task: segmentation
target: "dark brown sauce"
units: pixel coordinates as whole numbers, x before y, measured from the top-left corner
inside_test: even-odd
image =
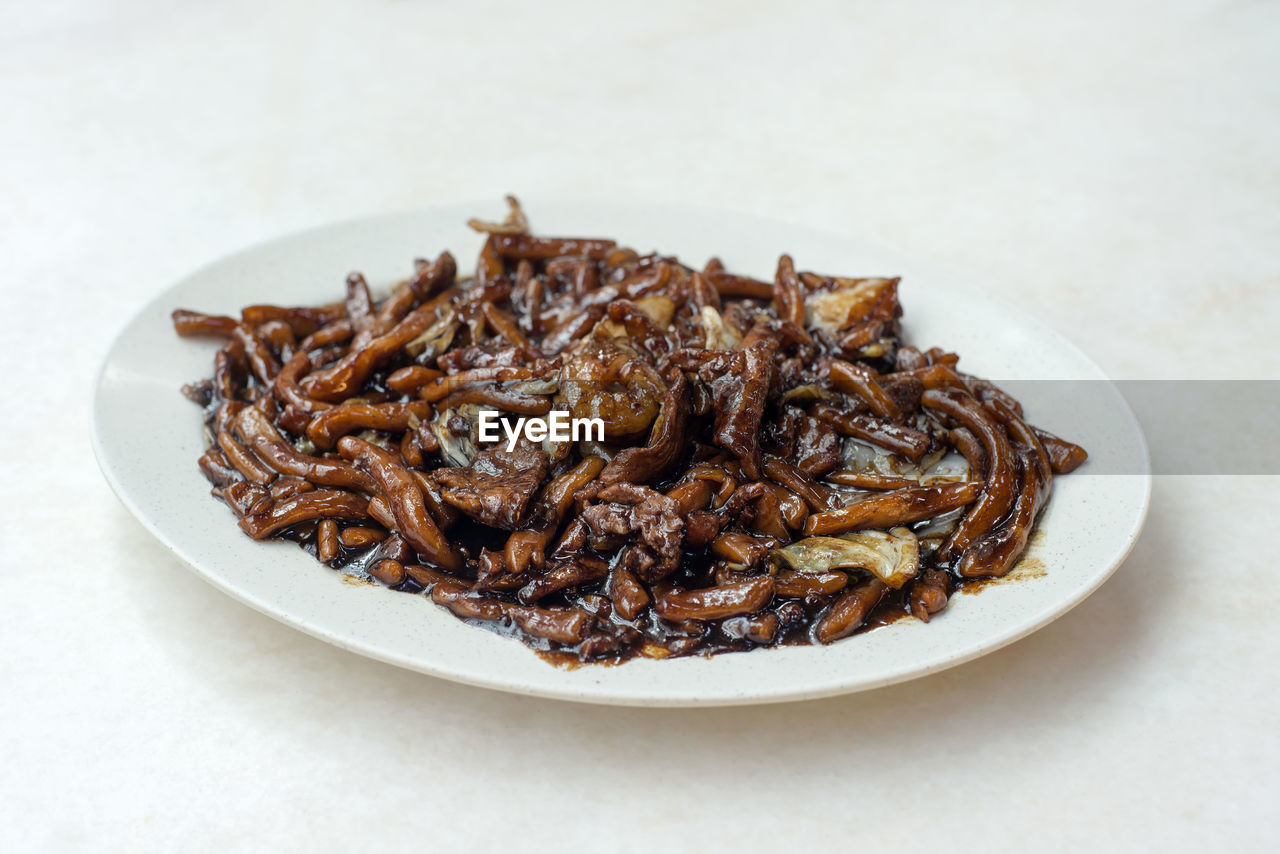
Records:
[[[629,647],[621,654],[588,660],[582,659],[574,647],[560,647],[546,640],[528,635],[507,621],[462,620],[468,625],[521,641],[543,660],[557,667],[573,670],[588,664],[612,666],[637,658],[659,659],[689,657],[707,657],[762,648],[816,645],[811,635],[812,626],[823,608],[806,608],[810,619],[765,645],[720,635],[715,624],[709,623],[698,644],[687,650],[673,650],[651,640]],[[849,637],[860,635],[906,620],[914,620],[907,603],[907,589],[889,590],[864,621]],[[953,593],[975,594],[991,586],[1022,582],[1046,576],[1047,570],[1039,558],[1027,553],[1004,578],[971,579],[955,583]],[[374,546],[360,550],[341,549],[339,558],[328,566],[341,571],[341,581],[350,585],[380,587],[368,574],[364,566],[378,548]],[[315,557],[315,525],[307,523],[281,533],[281,538],[296,542]],[[632,626],[643,625],[646,620],[663,623],[650,609],[636,621],[628,622],[613,618],[614,623]],[[425,590],[410,579],[391,590],[413,594],[426,594]],[[566,596],[559,595],[546,599],[543,604],[569,604]],[[1028,553],[1043,537],[1038,528],[1029,540]],[[705,554],[687,555],[687,560],[693,563],[708,561]],[[694,637],[672,632],[658,640]],[[594,588],[582,588],[588,593],[601,593],[602,584]],[[945,612],[933,618],[942,618]]]
[[[1043,532],[1038,526],[1028,539],[1027,549],[1008,574],[1001,577],[967,579],[960,581],[956,593],[974,594],[993,586],[1006,586],[1045,577],[1048,573],[1048,568],[1040,557],[1034,553],[1044,538]]]
[[[640,642],[625,646],[615,654],[585,659],[576,646],[564,646],[525,633],[509,621],[462,619],[469,625],[520,641],[546,662],[565,669],[576,669],[586,664],[617,665],[636,658],[664,659],[699,656],[705,657],[771,647],[816,645],[812,631],[831,601],[807,603],[802,600],[786,600],[802,604],[806,617],[781,633],[768,645],[724,635],[720,621],[703,623],[698,631],[673,627],[656,615],[651,606],[634,621],[621,620],[615,613],[599,617],[616,626],[639,630],[644,636]],[[1026,552],[1005,577],[951,580],[951,594],[975,594],[991,586],[1018,583],[1045,576],[1047,568],[1034,553],[1044,534],[1038,525],[1029,538]],[[367,568],[380,557],[379,544],[354,549],[339,545],[338,557],[324,565],[339,572],[342,582],[355,586],[384,586],[370,576]],[[890,590],[849,637],[860,635],[915,617],[909,611],[906,589]],[[449,531],[450,539],[474,556],[484,549],[501,549],[506,533],[464,517]],[[713,583],[709,575],[716,559],[703,550],[685,553],[681,565],[670,580],[693,588]],[[582,606],[583,596],[607,596],[605,581],[576,587],[571,596],[562,591],[540,600],[540,606]],[[293,541],[318,560],[317,522],[305,522],[279,532],[275,538]],[[941,520],[946,531],[959,515],[951,512],[938,520],[926,520],[912,526],[921,531],[937,531]],[[423,595],[430,593],[410,578],[390,590]],[[477,561],[469,560],[462,577],[474,581],[477,575]],[[785,601],[776,598],[771,608]],[[932,618],[943,618],[945,611]],[[668,489],[673,483],[659,485]]]

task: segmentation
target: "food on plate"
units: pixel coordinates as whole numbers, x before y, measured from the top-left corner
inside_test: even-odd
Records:
[[[502,223],[470,222],[484,238],[473,275],[461,275],[450,252],[415,262],[413,275],[378,300],[360,273],[347,277],[344,299],[314,307],[250,305],[234,317],[177,309],[172,318],[179,335],[219,338],[211,377],[183,388],[203,409],[208,445],[198,466],[249,537],[297,540],[323,563],[405,592],[422,593],[461,619],[510,633],[554,660],[568,662],[706,654],[784,644],[830,643],[907,615],[926,621],[943,609],[959,583],[1007,575],[1022,555],[1054,482],[1086,461],[1084,449],[1028,424],[1019,402],[988,381],[961,371],[955,354],[902,341],[898,278],[851,278],[802,270],[782,254],[772,281],[731,272],[715,257],[698,268],[657,252],[642,254],[608,239],[536,236],[514,198]]]

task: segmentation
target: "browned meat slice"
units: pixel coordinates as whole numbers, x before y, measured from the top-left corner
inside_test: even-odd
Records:
[[[523,441],[509,452],[503,444],[479,452],[469,465],[463,468],[439,468],[430,475],[439,488],[444,501],[480,522],[493,527],[511,530],[519,528],[534,497],[549,473],[549,461],[547,453],[539,447]]]
[[[625,483],[617,483],[600,491],[597,497],[600,502],[586,508],[581,515],[590,530],[589,544],[599,552],[608,552],[623,547],[618,565],[630,571],[644,581],[652,582],[668,576],[679,565],[685,525],[678,503],[669,497],[646,487]]]
[[[704,355],[698,359],[697,378],[709,393],[714,416],[713,440],[715,444],[736,455],[749,479],[759,479],[761,423],[775,371],[775,356],[778,344],[771,334],[756,336],[740,350],[725,353],[717,352],[711,356]]]

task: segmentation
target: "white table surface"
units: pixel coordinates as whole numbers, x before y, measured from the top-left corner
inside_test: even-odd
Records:
[[[44,850],[701,850],[1080,850],[1274,850],[1280,842],[1277,656],[1276,478],[1157,477],[1146,535],[1115,577],[1077,610],[1015,646],[937,676],[860,695],[798,704],[719,710],[658,711],[568,705],[462,687],[363,659],[299,634],[215,592],[168,556],[120,506],[98,474],[88,442],[88,402],[95,369],[113,334],[139,305],[179,276],[250,242],[331,220],[444,201],[497,198],[504,192],[662,200],[757,212],[848,232],[980,283],[1056,324],[1118,378],[1280,378],[1280,5],[1260,2],[1064,3],[660,3],[500,6],[411,2],[7,2],[0,3],[0,267],[4,290],[0,622],[0,850]]]

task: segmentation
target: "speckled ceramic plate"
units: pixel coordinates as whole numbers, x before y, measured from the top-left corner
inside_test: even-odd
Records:
[[[1002,302],[983,296],[842,236],[750,216],[685,208],[524,200],[536,229],[544,233],[603,235],[643,250],[657,247],[695,262],[717,253],[732,268],[770,278],[779,252],[790,251],[801,267],[857,275],[901,275],[907,340],[957,351],[968,371],[997,380],[1097,380],[1094,403],[1083,411],[1060,405],[1050,384],[1026,386],[1023,401],[1031,421],[1125,464],[1061,478],[1025,559],[1009,579],[961,596],[928,625],[910,619],[825,647],[790,647],[707,658],[632,661],[619,666],[554,667],[514,640],[462,623],[426,599],[369,585],[353,585],[290,543],[257,543],[242,535],[228,510],[213,498],[195,463],[203,449],[198,411],[178,391],[182,383],[209,375],[214,344],[176,338],[168,314],[177,306],[232,314],[251,302],[311,304],[338,298],[347,272],[359,268],[377,289],[408,276],[412,259],[450,248],[459,259],[473,258],[480,239],[463,225],[468,216],[501,214],[501,203],[449,206],[334,225],[263,244],[213,264],[162,292],[120,334],[101,368],[94,408],[94,442],[101,468],[123,502],[156,537],[214,586],[278,620],[340,647],[427,674],[501,690],[588,702],[642,705],[713,705],[795,700],[863,690],[936,672],[1009,644],[1064,614],[1101,585],[1132,549],[1146,516],[1150,487],[1145,442],[1130,409],[1093,362],[1048,326]]]

